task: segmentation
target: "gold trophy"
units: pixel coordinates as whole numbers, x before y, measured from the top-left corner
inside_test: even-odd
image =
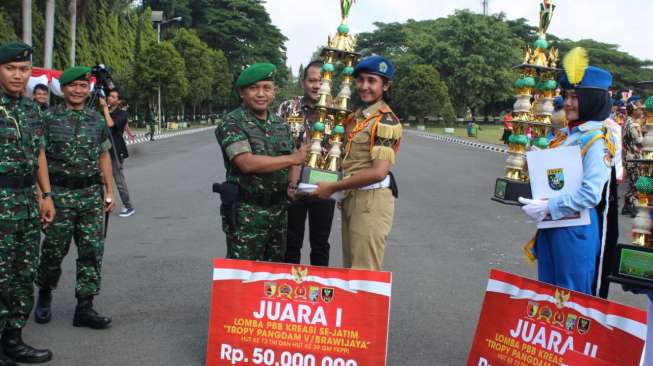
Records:
[[[319,98],[316,106],[318,117],[312,128],[310,148],[306,163],[302,168],[298,192],[307,193],[315,189],[316,184],[320,182],[334,182],[341,179],[341,163],[343,156],[342,147],[344,140],[345,129],[343,123],[346,116],[350,113],[349,102],[351,98],[354,66],[360,57],[355,51],[356,40],[354,36],[349,34],[347,19],[354,0],[340,0],[342,20],[334,37],[329,36],[327,46],[322,49],[321,54],[324,64],[321,70],[322,81],[319,91]],[[334,98],[333,93],[333,82],[338,75],[336,71],[336,66],[340,66],[341,87]]]
[[[643,126],[645,137],[642,143],[642,158],[628,161],[636,164],[640,174],[635,186],[638,193],[637,214],[633,222],[632,231],[632,244],[617,244],[615,253],[608,253],[613,260],[609,269],[608,281],[621,283],[639,288],[653,289],[653,222],[650,215],[653,210],[653,95],[646,100],[645,105],[647,112],[647,117]],[[653,87],[653,81],[637,83],[638,85]]]
[[[554,110],[553,100],[556,95],[557,85],[556,81],[558,57],[558,49],[550,47],[546,39],[546,33],[550,24],[555,7],[550,0],[544,0],[540,6],[540,20],[538,38],[533,45],[534,49],[528,46],[524,49],[523,63],[514,67],[521,75],[515,83],[516,100],[513,106],[513,132],[508,141],[508,157],[506,161],[506,176],[496,180],[494,195],[492,199],[500,203],[518,205],[518,197],[531,198],[531,193],[529,179],[526,167],[526,152],[535,147],[539,149],[546,149],[549,144],[547,134],[551,127],[551,120]]]

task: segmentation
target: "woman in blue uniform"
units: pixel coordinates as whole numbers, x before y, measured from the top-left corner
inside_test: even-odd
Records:
[[[549,215],[554,221],[590,208],[590,225],[543,229],[538,231],[533,249],[538,261],[538,276],[540,281],[588,294],[596,294],[596,277],[602,253],[602,231],[597,207],[603,198],[604,187],[609,182],[614,151],[614,146],[610,133],[603,128],[603,121],[609,117],[612,103],[608,91],[612,81],[612,75],[605,70],[591,66],[587,67],[587,59],[586,52],[579,48],[571,51],[563,62],[565,69],[561,84],[565,91],[564,107],[568,126],[560,131],[549,147],[580,145],[582,157],[583,177],[580,188],[575,192],[558,196],[548,200],[538,199],[519,199],[525,205],[521,209],[537,223]]]

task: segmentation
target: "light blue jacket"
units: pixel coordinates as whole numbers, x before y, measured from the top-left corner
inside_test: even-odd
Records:
[[[612,158],[606,147],[605,141],[601,138],[592,143],[586,152],[582,159],[583,169],[583,176],[581,187],[575,192],[551,198],[548,203],[548,207],[553,220],[561,219],[588,208],[593,208],[597,206],[600,201],[604,186],[610,177]],[[580,145],[581,150],[596,136],[602,134],[603,122],[590,121],[573,128],[571,132],[561,146],[567,146]],[[569,128],[564,128],[559,132],[567,134]]]

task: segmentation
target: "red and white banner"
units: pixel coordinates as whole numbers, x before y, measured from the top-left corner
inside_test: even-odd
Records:
[[[639,366],[647,331],[647,315],[645,311],[564,289],[497,270],[492,269],[479,321],[467,365],[472,366],[501,366],[505,365],[520,366],[551,366],[556,365],[579,366],[605,366]]]
[[[391,294],[391,272],[381,272],[224,259],[214,259],[212,299],[206,365],[327,366],[384,366],[386,361],[390,298]]]
[[[59,80],[62,73],[62,71],[52,69],[48,69],[36,67],[32,67],[32,74],[25,89],[24,96],[28,97],[32,97],[34,87],[39,84],[42,84],[48,86],[52,94],[63,97],[63,94]],[[91,88],[94,88],[95,80],[94,76],[91,80]]]

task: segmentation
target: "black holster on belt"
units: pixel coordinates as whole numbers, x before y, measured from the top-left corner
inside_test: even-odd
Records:
[[[219,194],[221,201],[220,211],[226,218],[229,224],[232,228],[236,226],[238,222],[238,214],[239,192],[240,190],[237,184],[229,182],[222,183],[213,183],[213,192]]]
[[[392,193],[395,198],[398,198],[398,192],[399,194],[397,182],[392,172],[389,172],[390,180],[390,185],[389,187]]]

